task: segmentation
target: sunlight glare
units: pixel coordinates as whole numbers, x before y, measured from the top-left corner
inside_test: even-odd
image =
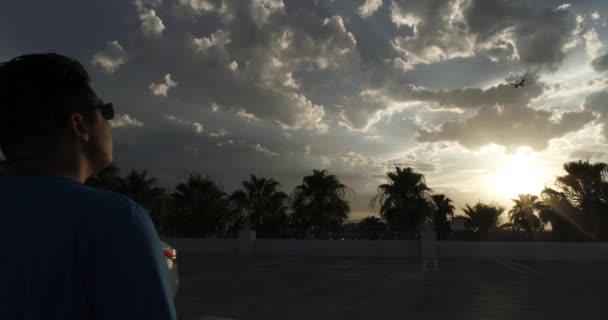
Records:
[[[547,182],[550,181],[550,175],[538,159],[538,153],[533,152],[527,148],[518,148],[515,154],[511,155],[505,155],[506,159],[498,169],[491,181],[494,191],[498,195],[514,198],[519,194],[528,194],[539,195]]]

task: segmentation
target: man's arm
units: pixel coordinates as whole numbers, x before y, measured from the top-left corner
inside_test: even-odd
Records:
[[[108,234],[100,236],[89,248],[88,257],[85,266],[84,282],[88,302],[97,319],[103,320],[110,319],[175,320],[176,314],[168,270],[157,233],[146,211],[141,207],[133,203],[124,215],[120,215],[111,230],[107,230]]]

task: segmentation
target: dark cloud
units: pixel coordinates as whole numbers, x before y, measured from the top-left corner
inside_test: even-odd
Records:
[[[393,98],[402,101],[421,101],[434,102],[443,107],[456,107],[466,109],[497,105],[508,107],[515,105],[525,105],[533,99],[540,96],[544,91],[543,84],[539,82],[535,82],[530,85],[525,87],[525,90],[518,90],[509,84],[500,84],[487,89],[473,88],[468,88],[448,90],[434,90],[426,88],[409,85],[402,86],[394,89],[390,93]]]
[[[607,71],[608,71],[608,53],[604,53],[606,54],[601,55],[593,60],[592,62],[592,66],[595,70],[600,72]]]
[[[602,132],[605,138],[608,139],[608,90],[603,90],[590,95],[585,99],[584,106],[587,111],[593,112],[599,116],[596,122],[602,125]]]
[[[477,53],[484,54],[496,61],[517,60],[526,65],[544,67],[554,71],[565,58],[568,45],[573,41],[578,25],[576,16],[567,8],[557,10],[552,8],[538,9],[529,7],[521,2],[504,0],[492,1],[474,0],[465,2],[456,0],[447,1],[441,0],[424,1],[400,0],[393,2],[393,21],[397,24],[407,25],[413,29],[413,35],[397,37],[394,41],[395,46],[404,52],[413,63],[430,63],[452,58],[472,56]]]
[[[579,150],[571,153],[569,156],[570,159],[582,159],[586,160],[597,159],[601,159],[605,158],[608,154],[608,153],[601,151],[589,151]]]
[[[504,107],[526,105],[532,100],[542,95],[545,85],[539,81],[536,74],[528,73],[528,78],[533,81],[525,86],[525,90],[518,90],[508,83],[499,84],[486,89],[476,88],[463,88],[447,90],[438,90],[409,84],[399,85],[396,79],[397,69],[407,68],[407,64],[402,60],[396,59],[382,62],[369,70],[375,70],[367,75],[377,83],[385,84],[383,88],[371,86],[371,90],[363,91],[359,94],[344,97],[339,103],[341,107],[339,116],[341,121],[352,129],[367,129],[378,120],[378,112],[387,109],[388,101],[407,102],[426,102],[429,108],[447,108],[476,109],[486,106],[500,105]],[[383,73],[379,70],[387,70]]]
[[[530,65],[541,66],[554,70],[559,66],[565,57],[567,46],[573,39],[577,26],[577,19],[574,13],[567,8],[557,10],[552,8],[534,9],[521,2],[504,0],[492,1],[473,0],[463,11],[465,17],[471,33],[476,36],[478,42],[488,44],[490,48],[494,47],[512,49],[518,57],[520,62]],[[513,45],[504,47],[505,44]]]
[[[396,48],[403,51],[413,63],[430,63],[452,58],[472,55],[474,41],[468,34],[466,24],[462,16],[453,14],[461,9],[455,6],[455,1],[433,0],[429,1],[399,0],[392,2],[392,21],[397,25],[410,27],[413,34],[396,37],[393,42]]]
[[[589,111],[576,111],[563,113],[560,120],[556,121],[552,119],[554,115],[550,112],[542,110],[536,110],[523,106],[502,107],[498,106],[488,106],[483,108],[474,116],[467,119],[449,121],[440,126],[437,131],[419,130],[418,140],[422,142],[455,141],[468,149],[476,149],[491,144],[496,144],[504,146],[510,151],[521,146],[528,146],[536,150],[542,150],[546,148],[549,140],[580,129],[586,124],[594,120],[594,115]]]
[[[146,39],[131,45],[139,48],[133,57],[160,64],[181,84],[171,92],[175,97],[183,101],[209,106],[214,103],[234,112],[243,111],[259,119],[275,122],[285,128],[296,129],[300,128],[323,132],[328,128],[324,122],[326,106],[314,102],[302,92],[302,85],[295,74],[339,69],[343,65],[357,61],[356,39],[346,28],[343,18],[338,15],[325,15],[307,9],[287,8],[282,1],[224,1],[222,10],[216,10],[217,6],[212,4],[204,5],[197,1],[181,2],[181,7],[188,6],[195,12],[202,12],[197,19],[203,19],[210,15],[216,15],[221,23],[218,29],[196,34],[191,30],[180,37],[170,36],[166,31],[163,41]],[[156,7],[157,12],[163,12],[162,7]],[[175,20],[175,28],[179,28],[179,21]],[[165,8],[168,13],[174,10]]]

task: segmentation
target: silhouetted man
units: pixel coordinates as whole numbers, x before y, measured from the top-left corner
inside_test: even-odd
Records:
[[[111,104],[102,102],[91,87],[89,76],[80,63],[66,56],[50,53],[25,55],[0,63],[0,145],[4,158],[0,183],[0,319],[64,319],[128,319],[133,320],[176,319],[168,271],[158,236],[145,209],[129,199],[113,192],[91,188],[83,184],[87,178],[112,163],[112,136],[109,122],[115,113]]]

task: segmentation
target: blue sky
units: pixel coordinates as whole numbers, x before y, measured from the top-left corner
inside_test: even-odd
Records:
[[[563,162],[582,159],[607,162],[608,109],[605,105],[608,66],[607,5],[599,1],[489,1],[457,0],[405,1],[185,0],[40,1],[2,3],[0,10],[0,59],[5,60],[23,53],[54,51],[77,58],[90,71],[95,89],[103,100],[113,102],[119,115],[114,122],[115,158],[122,168],[147,169],[169,188],[193,173],[207,174],[230,192],[251,174],[277,179],[288,192],[315,168],[326,169],[355,190],[356,196],[351,199],[354,220],[373,213],[367,203],[394,165],[410,166],[425,174],[430,187],[451,197],[459,208],[475,201],[496,201],[505,205],[519,192],[537,193],[560,172]],[[504,79],[528,73],[529,84],[515,90]]]

